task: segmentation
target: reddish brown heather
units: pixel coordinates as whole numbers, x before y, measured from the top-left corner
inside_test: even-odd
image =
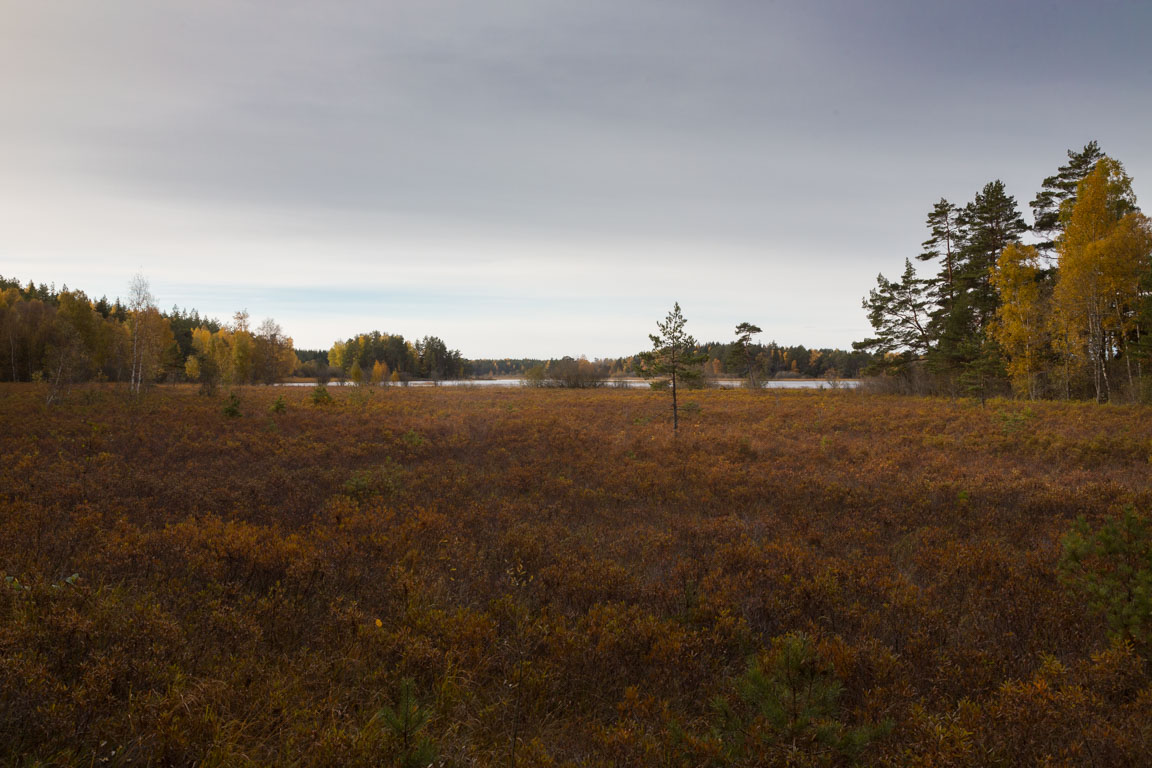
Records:
[[[32,385],[0,386],[0,624],[0,762],[21,765],[377,765],[402,760],[402,744],[372,715],[397,701],[403,678],[411,678],[437,765],[841,765],[1140,765],[1152,754],[1152,680],[1139,649],[1108,642],[1105,625],[1055,579],[1060,537],[1078,514],[1101,519],[1127,504],[1152,511],[1152,409],[1070,403],[969,402],[829,392],[696,392],[674,439],[665,395],[632,391],[412,389],[334,389],[331,405],[313,405],[307,389],[239,389],[241,418],[226,418],[222,400],[166,386],[133,403],[113,389],[87,388],[48,409]],[[850,728],[892,722],[852,757],[799,728],[741,755],[718,712],[743,706],[738,682],[753,657],[771,663],[773,640],[798,631],[808,635],[824,670],[844,687],[829,717]],[[770,731],[767,719],[747,716],[744,738]]]

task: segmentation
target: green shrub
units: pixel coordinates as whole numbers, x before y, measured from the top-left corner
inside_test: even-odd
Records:
[[[396,707],[383,706],[373,717],[365,730],[383,739],[383,746],[393,759],[388,764],[404,768],[423,768],[435,761],[436,751],[429,739],[420,734],[430,719],[430,713],[419,705],[415,695],[415,685],[412,679],[407,678],[402,681]]]
[[[401,440],[410,447],[417,448],[423,446],[427,443],[427,439],[422,435],[414,430],[410,429],[401,435]]]
[[[223,408],[223,413],[226,418],[239,418],[242,414],[240,410],[240,400],[238,396],[235,392],[232,392]]]
[[[780,758],[799,749],[811,754],[855,759],[869,744],[888,733],[893,727],[890,722],[852,727],[839,720],[839,699],[844,688],[830,663],[823,659],[811,639],[803,633],[791,633],[773,639],[772,648],[765,657],[753,659],[744,674],[735,681],[738,702],[721,697],[712,702],[719,720],[715,730],[729,756],[738,760],[746,756],[765,758],[781,749]]]
[[[312,404],[319,406],[329,404],[333,401],[326,386],[322,385],[318,385],[312,390],[311,397]]]
[[[1152,638],[1152,539],[1147,518],[1128,505],[1119,517],[1105,522],[1094,530],[1082,516],[1077,520],[1072,529],[1062,540],[1063,551],[1058,565],[1061,581],[1070,588],[1086,596],[1090,607],[1106,618],[1110,632],[1114,637],[1127,638],[1145,646]]]
[[[362,501],[378,496],[388,497],[399,491],[402,486],[402,469],[397,463],[387,458],[381,466],[354,472],[344,484],[343,489],[344,493],[357,500]]]

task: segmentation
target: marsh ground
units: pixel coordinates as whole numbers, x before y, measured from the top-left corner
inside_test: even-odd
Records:
[[[444,765],[806,765],[1141,764],[1152,747],[1152,683],[1139,648],[1109,642],[1104,622],[1056,580],[1060,539],[1077,515],[1100,520],[1125,506],[1152,509],[1152,409],[1075,403],[974,402],[865,395],[858,392],[694,391],[673,438],[667,396],[654,392],[466,389],[333,390],[331,403],[314,404],[309,389],[239,388],[239,418],[224,415],[227,392],[209,399],[188,388],[159,388],[136,403],[114,389],[84,388],[49,409],[31,384],[0,389],[0,686],[0,761],[24,764],[372,765],[414,759],[420,742]],[[407,678],[423,725],[406,736],[375,715],[399,700]],[[768,711],[804,687],[839,688],[838,695],[811,696],[809,713]],[[789,667],[782,654],[798,642],[808,656]],[[761,696],[750,694],[751,669],[764,671]]]

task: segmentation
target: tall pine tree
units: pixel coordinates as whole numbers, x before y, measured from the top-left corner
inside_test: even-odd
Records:
[[[917,260],[926,261],[940,258],[940,272],[936,279],[928,281],[936,299],[940,304],[945,306],[950,303],[955,290],[956,274],[956,264],[963,242],[963,229],[961,225],[961,210],[942,197],[934,206],[927,218],[927,223],[931,236],[922,244],[923,252],[917,256]]]
[[[1091,141],[1079,152],[1067,150],[1069,162],[1059,168],[1056,174],[1043,179],[1041,190],[1031,203],[1034,219],[1033,231],[1043,240],[1035,245],[1042,256],[1051,257],[1056,246],[1056,241],[1063,231],[1068,213],[1075,204],[1077,187],[1080,181],[1094,169],[1098,161],[1104,157],[1096,141]]]
[[[930,352],[932,342],[929,329],[931,301],[924,281],[917,277],[912,262],[906,259],[905,269],[899,282],[890,281],[881,274],[877,278],[877,287],[871,290],[863,305],[867,312],[876,336],[852,344],[855,350],[868,352],[877,356],[879,368],[905,374],[911,365],[921,360]]]
[[[999,304],[999,298],[991,278],[1001,252],[1007,245],[1018,242],[1028,227],[1021,216],[1014,198],[1006,193],[1003,182],[997,180],[987,184],[958,215],[960,246],[953,267],[954,286],[951,300],[934,317],[932,335],[938,342],[930,361],[934,369],[959,378],[969,388],[978,387],[982,397],[990,380],[1000,375],[999,356],[994,342],[989,338],[988,327],[995,317]]]

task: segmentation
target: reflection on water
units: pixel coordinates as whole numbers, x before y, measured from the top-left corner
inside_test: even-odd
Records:
[[[407,384],[390,382],[384,382],[380,386],[441,387],[493,387],[512,388],[529,386],[526,379],[470,379],[468,380],[447,380],[438,382],[426,381],[412,381]],[[814,389],[855,388],[861,383],[857,380],[822,380],[787,379],[770,381],[760,384],[765,389]],[[650,382],[642,379],[619,379],[605,382],[603,388],[647,389],[651,387]],[[728,389],[741,388],[746,384],[739,380],[716,380],[709,383],[711,387]],[[315,387],[315,382],[286,382],[277,386]],[[348,382],[343,383],[332,381],[327,386],[355,386]]]

